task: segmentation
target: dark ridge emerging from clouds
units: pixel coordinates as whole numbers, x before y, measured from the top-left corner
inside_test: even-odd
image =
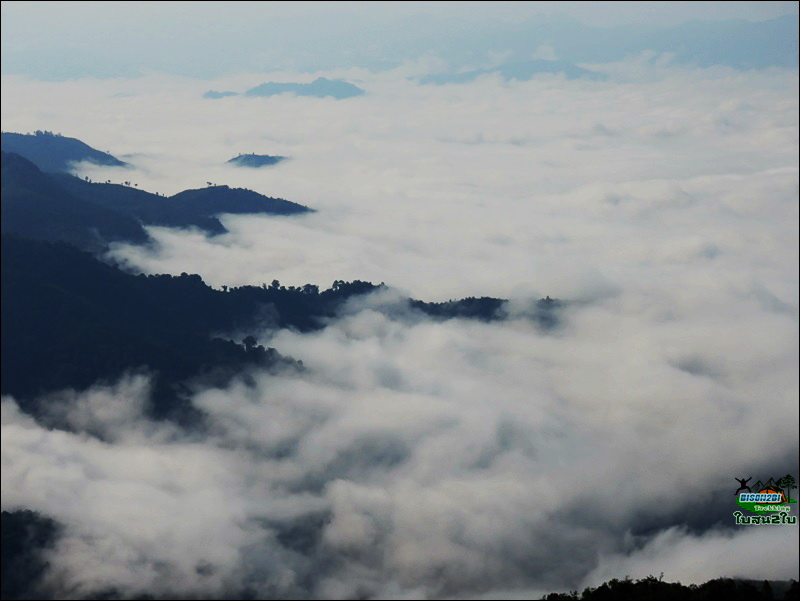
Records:
[[[110,154],[96,150],[78,139],[66,137],[46,131],[38,131],[33,134],[22,134],[7,132],[2,132],[2,152],[17,153],[32,162],[41,170],[47,172],[61,172],[68,173],[72,171],[77,163],[84,161],[103,166],[124,167],[129,165]]]
[[[147,242],[149,236],[135,217],[76,196],[59,185],[55,178],[42,173],[34,164],[17,154],[2,152],[2,197],[1,201],[2,221],[2,232],[48,241],[65,241],[86,249],[96,250],[104,248],[108,242],[123,240],[136,243]]]
[[[260,155],[252,153],[250,154],[241,154],[227,161],[230,164],[245,167],[256,168],[274,165],[287,159],[288,157],[276,155]]]
[[[85,390],[95,382],[116,380],[128,371],[147,370],[159,374],[151,412],[155,415],[182,418],[191,413],[184,396],[192,380],[223,386],[237,374],[251,367],[274,368],[296,366],[292,360],[257,344],[252,335],[285,328],[304,333],[319,330],[340,314],[347,300],[385,288],[368,283],[336,281],[330,289],[321,291],[314,284],[287,288],[274,280],[270,285],[210,288],[196,275],[135,276],[123,272],[65,244],[48,244],[5,235],[2,240],[3,374],[2,393],[15,396],[23,408],[35,415],[43,410],[36,398],[66,388]],[[441,319],[465,318],[489,321],[502,318],[503,299],[469,299],[436,304],[406,299],[397,305],[386,307],[397,317],[399,306]],[[559,303],[549,299],[538,302],[534,316],[547,329],[556,326]]]
[[[35,412],[35,397],[64,388],[85,389],[96,382],[116,379],[129,370],[148,369],[160,373],[160,398],[155,399],[153,414],[163,416],[181,411],[180,385],[189,379],[205,376],[224,383],[248,366],[292,365],[273,350],[250,343],[241,346],[231,340],[212,337],[216,333],[259,332],[265,327],[292,327],[304,332],[319,328],[350,295],[372,291],[376,287],[365,283],[341,283],[334,289],[320,293],[315,285],[289,290],[275,286],[261,288],[249,287],[214,290],[206,286],[198,276],[136,276],[125,273],[65,244],[52,245],[4,235],[2,241],[3,350],[3,392],[26,400],[25,407]]]
[[[312,212],[308,207],[279,198],[268,197],[250,190],[220,185],[209,185],[204,188],[184,191],[168,198],[141,190],[129,181],[119,184],[93,182],[63,173],[47,174],[19,155],[3,152],[2,167],[2,187],[3,231],[37,239],[66,241],[88,250],[97,250],[114,241],[141,243],[149,239],[142,225],[156,225],[180,228],[195,227],[213,235],[227,231],[216,217],[221,214],[262,214],[286,216]]]

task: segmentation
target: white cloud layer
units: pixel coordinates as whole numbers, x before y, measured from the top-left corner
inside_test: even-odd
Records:
[[[61,395],[76,434],[43,428],[19,412],[12,398],[3,401],[2,506],[35,508],[67,524],[49,575],[76,598],[98,587],[204,595],[251,587],[258,595],[381,598],[536,594],[594,584],[611,577],[659,575],[689,583],[721,576],[797,578],[797,528],[732,529],[734,477],[798,474],[798,74],[784,71],[683,70],[642,60],[606,66],[609,82],[566,81],[558,76],[507,84],[490,77],[462,86],[419,86],[403,78],[424,65],[384,74],[349,73],[369,94],[345,101],[291,97],[200,99],[206,88],[242,90],[272,77],[244,76],[207,85],[155,76],[139,80],[48,84],[3,78],[3,130],[51,129],[78,137],[137,165],[134,172],[86,168],[95,179],[131,179],[144,189],[172,193],[213,180],[308,204],[319,212],[299,218],[226,217],[229,234],[210,239],[199,233],[152,228],[156,250],[121,245],[113,257],[145,272],[198,272],[212,285],[272,282],[328,284],[337,278],[384,281],[426,301],[485,294],[525,301],[546,294],[571,300],[561,329],[546,335],[521,318],[493,324],[404,320],[381,311],[385,298],[369,299],[320,333],[264,332],[261,341],[305,362],[307,374],[254,374],[256,385],[199,391],[193,402],[210,415],[211,432],[192,436],[140,417],[148,381],[131,377],[110,388]],[[223,165],[240,151],[289,155],[293,160],[251,172]],[[786,550],[779,558],[749,551],[765,546]]]
[[[242,89],[271,77],[259,76],[209,84],[159,78],[117,82],[48,84],[9,80],[4,88],[3,127],[7,132],[47,128],[78,136],[137,165],[135,173],[88,167],[84,172],[97,179],[132,180],[145,189],[170,194],[211,181],[245,187],[312,206],[320,213],[299,219],[227,218],[232,234],[211,240],[197,234],[153,229],[161,249],[155,256],[144,249],[122,249],[116,255],[147,271],[198,272],[213,285],[281,281],[296,284],[358,278],[387,282],[430,300],[475,294],[506,296],[539,292],[571,297],[602,282],[624,288],[654,274],[674,279],[673,285],[691,289],[711,272],[730,274],[713,281],[763,286],[784,303],[796,304],[797,231],[789,225],[797,220],[797,76],[793,73],[663,69],[634,63],[618,66],[611,82],[568,81],[548,76],[530,82],[503,84],[490,77],[462,86],[417,86],[392,74],[352,73],[370,94],[345,101],[295,97],[201,99],[204,88]],[[292,156],[292,160],[273,168],[252,171],[224,165],[241,151]],[[50,100],[57,89],[62,101],[56,108]]]
[[[694,337],[673,331],[674,320],[645,334],[625,321],[626,306],[616,300],[574,313],[567,333],[545,336],[524,320],[496,324],[405,322],[365,307],[312,336],[281,331],[269,341],[285,352],[303,357],[309,373],[289,375],[255,374],[255,384],[199,392],[193,402],[210,415],[209,433],[189,435],[134,415],[147,395],[147,380],[140,376],[81,395],[65,394],[54,400],[70,418],[76,434],[46,429],[20,413],[11,399],[3,401],[2,507],[29,507],[66,523],[66,534],[51,556],[53,584],[77,597],[109,585],[134,595],[149,591],[217,596],[250,585],[262,596],[304,594],[324,598],[474,595],[499,590],[559,590],[614,576],[665,572],[667,578],[697,583],[717,576],[796,578],[796,529],[778,527],[757,535],[732,528],[734,477],[790,465],[796,446],[797,405],[792,403],[796,356],[791,348],[739,348],[723,343],[724,352],[705,355]],[[681,346],[701,355],[689,359],[718,373],[689,373],[680,366]],[[750,543],[784,550],[780,556],[747,553]],[[694,536],[673,524],[688,524],[707,533]]]

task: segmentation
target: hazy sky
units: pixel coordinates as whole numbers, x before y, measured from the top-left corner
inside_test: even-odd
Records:
[[[133,76],[152,71],[209,78],[244,70],[274,71],[289,68],[311,70],[358,64],[378,69],[429,54],[444,55],[455,65],[475,53],[506,51],[503,40],[512,37],[509,31],[528,21],[560,15],[578,21],[578,25],[556,22],[547,28],[563,43],[579,43],[584,34],[575,27],[631,26],[664,28],[689,22],[734,19],[757,21],[798,13],[796,2],[464,2],[455,4],[447,2],[225,2],[2,2],[2,73],[26,74],[51,80],[90,76]],[[607,43],[618,35],[605,37]]]
[[[131,19],[134,24],[141,25],[157,19],[167,26],[184,25],[211,21],[238,22],[245,16],[266,21],[281,18],[306,18],[310,16],[342,13],[355,18],[384,19],[406,15],[455,16],[461,18],[480,19],[488,16],[500,20],[511,20],[544,14],[563,14],[584,22],[607,26],[659,22],[668,26],[694,20],[742,19],[752,21],[764,20],[798,12],[797,2],[553,2],[460,2],[456,8],[449,2],[211,2],[36,2],[2,1],[3,15],[12,19],[3,29],[22,37],[13,19],[27,19],[18,25],[38,25],[33,33],[39,37],[60,35],[67,39],[72,26],[107,26],[115,21]],[[10,45],[15,39],[5,42]]]
[[[335,279],[384,281],[395,289],[353,303],[326,330],[308,335],[263,327],[258,341],[305,362],[306,373],[256,373],[223,389],[195,388],[191,400],[209,416],[209,431],[191,435],[145,417],[149,378],[135,375],[79,393],[56,393],[57,418],[70,422],[74,432],[53,429],[20,413],[12,397],[2,402],[2,507],[38,509],[66,525],[46,578],[75,597],[114,586],[135,598],[146,592],[224,596],[247,587],[262,597],[363,598],[517,598],[593,585],[612,577],[657,575],[687,583],[718,577],[798,578],[798,528],[734,528],[734,479],[798,473],[798,74],[796,68],[693,67],[668,52],[637,51],[617,60],[591,65],[605,80],[571,80],[553,74],[512,82],[491,73],[462,85],[423,86],[414,78],[447,67],[439,55],[418,56],[384,71],[350,65],[313,74],[281,68],[270,79],[307,82],[317,75],[347,78],[367,93],[347,100],[293,97],[203,99],[207,89],[242,91],[266,81],[263,72],[242,67],[206,81],[168,74],[168,67],[138,77],[40,81],[23,73],[2,74],[2,130],[53,129],[131,162],[132,170],[80,165],[76,172],[168,194],[214,181],[304,203],[318,211],[298,218],[226,217],[227,235],[151,227],[153,247],[116,246],[110,258],[144,273],[197,272],[211,285],[332,283]],[[93,40],[104,45],[130,31],[130,49],[191,31],[258,30],[263,19],[296,24],[312,13],[324,32],[330,6],[239,3],[186,10],[184,3],[119,3],[82,8],[3,3],[3,59],[14,40],[24,48],[81,48],[98,21],[111,27]],[[796,3],[677,3],[593,6],[558,2],[558,10],[591,23],[635,23],[659,10],[658,23],[725,17],[759,20],[796,12]],[[403,293],[427,300],[487,295],[513,299],[508,321],[490,324],[456,320],[438,323],[401,308]],[[524,317],[531,304],[545,294],[569,301],[561,329],[545,333]],[[346,7],[360,18],[378,21],[424,11],[450,16],[451,3]],[[469,4],[469,20],[490,13],[502,20],[553,8],[552,4]],[[232,167],[225,161],[242,152],[287,155],[290,160],[259,171]],[[184,69],[194,50],[170,50],[159,64]],[[48,27],[73,19],[72,34],[47,38]]]

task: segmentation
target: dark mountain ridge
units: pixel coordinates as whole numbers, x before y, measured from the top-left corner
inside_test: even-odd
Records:
[[[60,187],[52,178],[44,174],[32,163],[19,155],[3,152],[1,162],[2,168],[0,204],[1,227],[3,232],[41,240],[56,241],[61,240],[88,250],[101,250],[107,242],[122,241],[145,243],[149,237],[137,219],[123,212],[111,209],[81,198]]]
[[[311,212],[309,207],[283,199],[265,196],[251,190],[220,185],[182,191],[170,197],[153,194],[133,187],[117,184],[88,182],[66,174],[57,174],[53,177],[58,184],[80,198],[126,214],[139,220],[144,224],[173,227],[197,227],[211,234],[224,233],[225,229],[216,217],[221,214],[264,214],[280,216],[296,215]]]
[[[7,132],[2,132],[2,151],[7,152],[12,152],[24,157],[39,167],[42,171],[51,172],[70,172],[76,162],[87,161],[98,165],[124,167],[129,165],[108,153],[94,149],[80,140],[63,136],[46,131],[37,131],[33,134],[23,134]]]
[[[14,395],[23,409],[36,415],[36,397],[65,388],[84,389],[99,381],[112,381],[128,371],[145,369],[158,375],[153,411],[156,416],[169,416],[187,410],[180,390],[186,390],[187,383],[201,376],[220,384],[250,366],[298,365],[273,349],[263,349],[245,334],[286,327],[305,333],[325,327],[351,297],[371,293],[384,287],[366,282],[335,281],[330,289],[322,291],[315,285],[285,287],[275,280],[269,285],[212,289],[197,275],[131,275],[65,243],[47,243],[6,235],[2,237],[2,384],[1,393]],[[505,300],[483,297],[434,304],[408,299],[400,310],[420,313],[439,320],[457,318],[490,321],[505,318]],[[555,326],[560,303],[546,298],[538,302],[531,316],[544,330]],[[243,346],[229,339],[234,332],[246,337]]]
[[[322,327],[322,318],[334,316],[337,307],[349,297],[376,289],[373,285],[355,281],[321,293],[316,286],[287,289],[275,286],[233,288],[222,291],[209,288],[198,275],[150,276],[128,274],[64,243],[51,244],[6,235],[2,237],[2,394],[13,394],[24,409],[36,414],[34,399],[42,394],[66,388],[84,389],[99,381],[114,380],[127,371],[145,369],[159,374],[163,394],[155,396],[154,414],[166,417],[182,407],[177,389],[189,379],[216,372],[231,376],[250,365],[294,364],[275,351],[252,344],[240,345],[228,339],[215,337],[218,332],[251,332],[269,325],[307,331]]]
[[[23,156],[2,152],[2,231],[36,239],[68,242],[88,250],[97,250],[112,241],[146,242],[149,238],[142,226],[195,227],[214,235],[226,231],[216,216],[226,213],[241,214],[296,215],[312,211],[308,207],[282,199],[265,196],[253,191],[225,186],[216,186],[184,191],[168,198],[127,185],[90,182],[65,173],[45,174]]]
[[[238,166],[256,168],[274,165],[287,159],[287,157],[278,155],[261,155],[250,153],[252,154],[241,154],[227,161],[227,163]]]

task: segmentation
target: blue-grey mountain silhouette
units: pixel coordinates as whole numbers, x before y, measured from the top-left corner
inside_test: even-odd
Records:
[[[102,152],[91,147],[80,140],[63,136],[45,131],[38,131],[33,134],[23,134],[7,132],[2,132],[2,151],[16,153],[32,162],[44,172],[70,172],[74,164],[82,161],[86,161],[99,165],[121,167],[127,166],[127,164],[108,153]]]

